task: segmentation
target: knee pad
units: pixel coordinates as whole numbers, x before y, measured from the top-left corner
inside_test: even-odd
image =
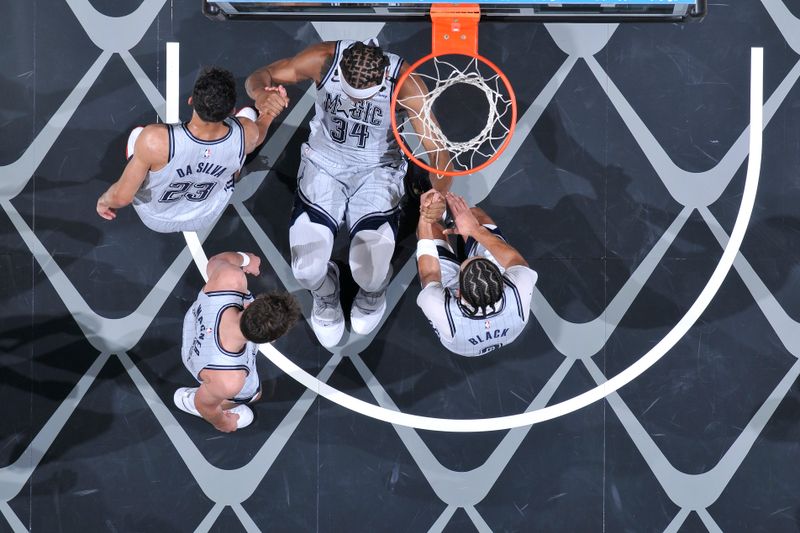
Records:
[[[356,232],[351,239],[349,255],[350,268],[355,282],[365,291],[374,292],[384,288],[389,281],[391,260],[395,247],[395,241],[394,232],[390,224],[386,222],[376,229],[367,229]]]
[[[303,212],[294,222],[290,228],[289,236],[292,260],[291,261],[293,274],[300,285],[309,290],[316,290],[322,283],[326,275],[328,262],[331,256],[334,238],[330,230],[327,226],[311,222],[307,214]]]

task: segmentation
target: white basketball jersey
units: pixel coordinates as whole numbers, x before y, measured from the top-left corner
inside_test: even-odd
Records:
[[[199,374],[202,369],[217,370],[243,370],[247,372],[245,384],[237,396],[231,400],[250,400],[261,388],[256,368],[257,344],[248,341],[242,351],[237,353],[228,351],[223,348],[219,336],[219,329],[222,313],[231,306],[242,310],[245,303],[253,300],[252,295],[234,291],[214,291],[206,292],[200,291],[197,299],[187,312],[184,318],[182,356],[184,363],[197,380],[201,382]]]
[[[457,281],[452,287],[443,287],[441,283],[431,283],[419,294],[417,302],[433,325],[436,333],[445,348],[457,354],[470,357],[485,355],[515,340],[524,329],[530,314],[530,304],[534,285],[538,276],[534,271],[526,267],[516,266],[507,270],[503,277],[504,285],[502,300],[495,306],[495,310],[484,315],[471,317],[461,300],[454,294],[458,286]]]
[[[341,89],[339,62],[343,51],[356,41],[349,40],[337,41],[330,69],[326,72],[317,87],[315,114],[310,124],[310,134],[308,143],[314,151],[342,166],[362,167],[383,164],[396,164],[404,158],[393,134],[390,113],[390,100],[403,60],[395,54],[386,53],[390,60],[387,72],[388,76],[379,92],[371,98],[357,102],[352,101]]]
[[[236,117],[228,117],[224,122],[230,129],[220,140],[204,141],[193,136],[185,123],[167,125],[169,138],[169,157],[167,165],[157,171],[149,172],[143,185],[134,198],[133,205],[145,225],[157,232],[197,231],[206,228],[215,221],[228,203],[234,189],[234,174],[240,170],[245,158],[244,130]]]

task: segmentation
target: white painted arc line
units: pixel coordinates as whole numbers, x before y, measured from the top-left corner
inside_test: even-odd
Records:
[[[179,79],[180,67],[179,54],[180,44],[177,42],[166,42],[166,96],[165,100],[166,104],[165,117],[166,123],[170,124],[179,122]]]
[[[760,175],[762,143],[763,101],[763,48],[753,48],[751,52],[750,147],[746,180],[741,204],[730,238],[719,262],[703,290],[684,316],[662,340],[632,365],[604,383],[571,399],[533,411],[500,417],[477,419],[443,419],[410,414],[384,408],[358,399],[342,392],[316,379],[287,358],[270,344],[260,345],[260,350],[274,364],[291,377],[306,387],[340,406],[381,421],[422,430],[467,433],[497,431],[528,426],[566,415],[602,399],[629,383],[661,359],[688,331],[700,317],[716,294],[730,270],[741,246],[753,209]],[[199,267],[207,260],[198,239],[187,238],[187,243]],[[205,268],[201,271],[205,278]]]

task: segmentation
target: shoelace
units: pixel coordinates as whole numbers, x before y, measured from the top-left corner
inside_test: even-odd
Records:
[[[336,307],[338,300],[338,295],[335,293],[332,295],[318,298],[321,305],[322,311],[327,309]]]
[[[385,291],[369,292],[362,290],[363,297],[362,299],[364,303],[371,308],[377,308],[380,300]],[[358,306],[363,308],[362,304]]]

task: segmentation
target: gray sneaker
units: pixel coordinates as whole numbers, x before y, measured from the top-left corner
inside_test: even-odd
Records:
[[[319,296],[312,291],[313,301],[313,306],[311,318],[311,324],[315,334],[322,345],[327,348],[335,346],[342,338],[345,327],[345,321],[340,301],[339,274],[338,268],[333,262],[329,262],[327,275],[334,281],[336,288],[333,294],[326,296]]]
[[[351,327],[353,332],[362,335],[370,334],[380,322],[386,310],[386,289],[375,292],[368,292],[360,288],[352,304],[351,313]]]

